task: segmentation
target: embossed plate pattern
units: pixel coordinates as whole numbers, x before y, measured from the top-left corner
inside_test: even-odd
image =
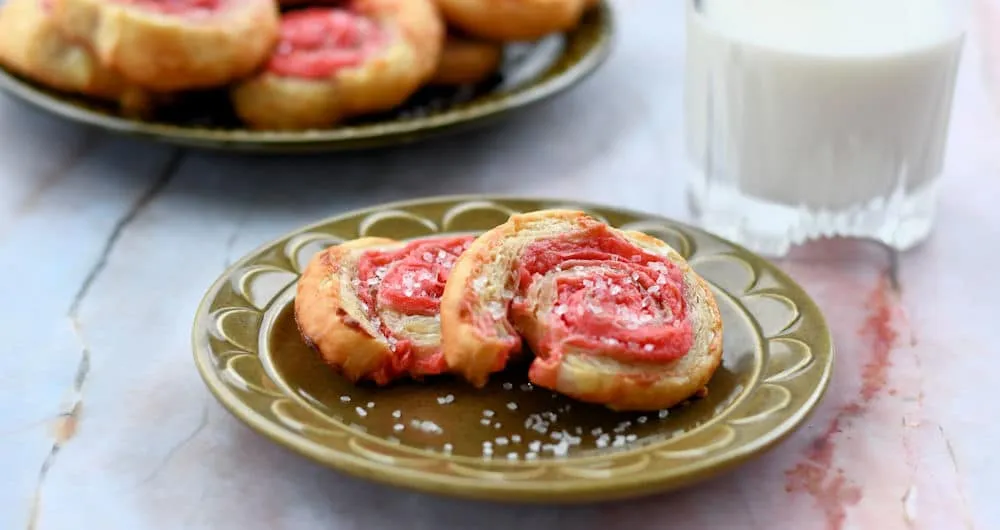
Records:
[[[509,46],[499,82],[470,91],[467,86],[457,90],[426,89],[396,111],[333,128],[304,131],[253,131],[241,127],[232,112],[224,92],[212,93],[185,98],[185,103],[168,107],[152,120],[136,120],[123,117],[107,106],[47,89],[0,68],[0,88],[33,105],[68,119],[112,131],[185,146],[257,152],[283,153],[362,149],[409,142],[486,123],[555,96],[580,83],[604,63],[610,52],[614,27],[610,3],[601,2],[598,8],[591,10],[577,27],[563,35],[553,35],[536,43]]]
[[[800,287],[770,263],[733,244],[696,229],[663,218],[593,205],[501,197],[443,197],[393,204],[342,215],[298,230],[251,253],[227,270],[209,290],[197,313],[193,336],[196,365],[210,389],[226,408],[261,434],[312,459],[352,474],[392,484],[457,496],[531,502],[576,502],[611,499],[672,489],[717,473],[769,448],[795,429],[820,400],[831,374],[833,359],[831,338],[818,308]],[[504,221],[511,213],[561,206],[579,207],[613,225],[647,232],[672,244],[708,280],[718,298],[724,321],[724,363],[709,385],[709,395],[667,411],[626,415],[573,401],[527,384],[524,366],[514,366],[493,379],[483,391],[444,376],[423,384],[403,383],[383,389],[350,384],[322,365],[298,336],[290,311],[298,272],[315,252],[337,242],[366,235],[403,239],[439,233],[481,231]]]

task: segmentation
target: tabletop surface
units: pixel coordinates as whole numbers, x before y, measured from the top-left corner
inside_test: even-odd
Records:
[[[224,267],[256,246],[303,224],[337,213],[390,200],[450,193],[482,192],[539,195],[593,201],[687,218],[681,179],[682,2],[621,0],[620,37],[607,66],[577,89],[531,112],[476,132],[387,151],[300,158],[251,157],[180,150],[79,128],[0,95],[0,291],[6,301],[0,333],[0,529],[104,529],[459,529],[470,528],[685,529],[788,528],[799,530],[1000,528],[1000,460],[992,455],[1000,436],[1000,404],[992,393],[989,359],[1000,279],[988,263],[1000,255],[1000,120],[983,79],[984,40],[970,39],[960,72],[939,221],[929,242],[899,257],[866,242],[813,244],[778,262],[814,296],[829,320],[839,354],[835,375],[823,404],[800,431],[774,450],[730,473],[681,492],[628,502],[572,507],[509,506],[447,499],[376,485],[318,466],[265,440],[226,413],[209,394],[194,369],[190,349],[191,320],[202,294]]]

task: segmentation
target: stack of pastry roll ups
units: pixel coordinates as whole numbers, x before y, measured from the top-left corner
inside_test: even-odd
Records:
[[[578,211],[548,210],[512,215],[508,221],[478,236],[446,236],[403,242],[368,237],[334,246],[315,255],[299,280],[295,305],[296,320],[303,338],[332,366],[353,381],[369,380],[384,386],[399,378],[423,379],[426,375],[453,374],[480,388],[516,356],[533,354],[528,376],[534,384],[586,402],[602,404],[615,410],[653,410],[671,407],[702,391],[720,364],[722,352],[722,324],[716,302],[707,284],[671,246],[646,234],[619,230]]]

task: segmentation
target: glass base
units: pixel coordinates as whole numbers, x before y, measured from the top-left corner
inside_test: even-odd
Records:
[[[737,243],[765,256],[783,257],[792,247],[812,240],[836,237],[849,237],[874,239],[900,251],[910,249],[926,239],[931,230],[936,212],[937,194],[937,178],[930,184],[909,192],[898,191],[889,196],[875,199],[866,204],[843,210],[832,211],[801,206],[794,207],[745,194],[735,186],[725,183],[709,182],[702,171],[688,171],[688,203],[695,222],[704,229]]]

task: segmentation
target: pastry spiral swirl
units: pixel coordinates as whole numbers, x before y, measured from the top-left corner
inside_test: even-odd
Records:
[[[503,369],[510,355],[519,350],[522,336],[535,354],[528,377],[535,384],[575,398],[621,410],[650,410],[671,407],[703,389],[721,362],[722,320],[710,289],[673,248],[649,235],[615,229],[578,211],[550,210],[512,216],[509,221],[479,236],[456,262],[441,301],[442,344],[448,366],[477,386],[484,385],[490,373]]]
[[[304,129],[328,127],[350,117],[390,110],[402,104],[434,76],[445,37],[444,24],[431,0],[352,0],[336,7],[313,7],[288,12],[282,16],[280,40],[263,70],[232,88],[230,95],[236,112],[244,122],[257,129]]]
[[[382,386],[402,377],[418,378],[447,372],[447,366],[440,348],[439,304],[453,263],[472,240],[471,235],[422,239],[409,242],[367,237],[343,243],[320,252],[311,259],[298,283],[295,304],[295,318],[303,338],[319,352],[325,362],[339,370],[351,381],[370,380]]]

